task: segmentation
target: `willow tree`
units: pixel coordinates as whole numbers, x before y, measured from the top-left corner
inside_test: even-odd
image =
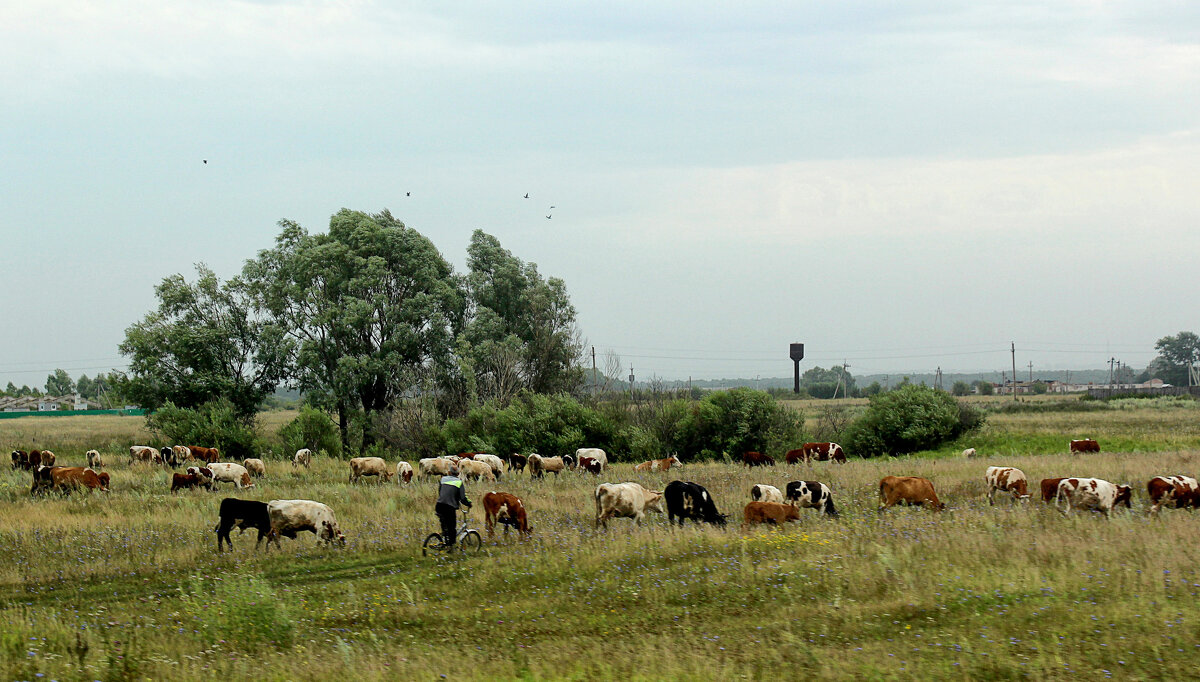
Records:
[[[375,215],[343,209],[331,218],[328,233],[311,234],[295,222],[284,220],[274,248],[263,251],[244,266],[243,277],[253,284],[259,303],[296,343],[293,379],[312,400],[336,412],[344,451],[350,453],[349,430],[351,414],[363,412],[363,446],[374,443],[373,416],[387,409],[395,399],[417,386],[420,377],[433,368],[450,363],[455,334],[462,324],[465,298],[452,268],[429,240],[385,211]]]

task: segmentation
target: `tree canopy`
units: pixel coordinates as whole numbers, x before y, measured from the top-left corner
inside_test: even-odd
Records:
[[[1155,345],[1158,355],[1152,363],[1151,368],[1154,375],[1167,383],[1178,386],[1188,386],[1188,368],[1200,362],[1200,336],[1192,332],[1181,331],[1177,335],[1160,338]]]

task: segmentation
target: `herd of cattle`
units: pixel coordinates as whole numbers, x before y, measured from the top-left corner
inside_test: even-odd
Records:
[[[528,472],[533,479],[570,470],[600,476],[609,465],[606,453],[600,448],[581,448],[573,455],[546,457],[538,454],[498,456],[480,452],[418,460],[416,470],[404,460],[393,468],[380,457],[360,457],[349,460],[351,484],[369,476],[387,483],[394,474],[400,483],[410,483],[415,475],[430,480],[452,473],[468,480],[499,481],[506,472]],[[221,501],[216,534],[218,552],[227,543],[232,550],[231,529],[258,530],[257,548],[266,538],[268,547],[281,536],[295,538],[298,532],[311,531],[327,544],[346,542],[331,507],[311,500],[273,500],[266,502],[226,498]],[[598,484],[594,493],[596,527],[606,527],[610,518],[630,518],[640,525],[647,511],[666,512],[669,524],[692,522],[725,525],[729,516],[720,513],[710,493],[698,483],[673,480],[660,492],[634,482]],[[194,446],[153,447],[131,446],[130,463],[159,464],[174,468],[194,459],[197,464],[172,475],[170,491],[192,488],[216,489],[219,483],[233,483],[238,489],[254,487],[253,477],[263,477],[267,471],[261,459],[246,459],[241,463],[221,462],[219,449]],[[809,508],[831,518],[839,518],[830,485],[817,481],[790,481],[783,492],[770,484],[754,484],[743,512],[743,527],[758,524],[782,524],[800,519],[800,509]],[[86,452],[87,467],[56,466],[57,457],[52,451],[16,451],[11,453],[12,467],[33,472],[32,495],[53,491],[65,493],[82,488],[108,491],[110,479],[99,451]],[[1095,510],[1107,516],[1116,505],[1131,507],[1132,487],[1094,478],[1066,477],[1041,479],[1041,499],[1068,515],[1072,509]],[[937,511],[945,509],[929,479],[910,476],[888,476],[879,481],[879,512],[896,505],[926,506]],[[1200,508],[1200,485],[1194,477],[1176,475],[1155,477],[1146,484],[1153,515],[1163,507]],[[497,524],[516,529],[524,538],[532,532],[522,500],[509,493],[493,491],[482,496],[486,527],[490,538]],[[994,504],[996,491],[1023,502],[1031,498],[1029,478],[1020,469],[990,465],[984,476],[989,504]],[[837,443],[809,443],[786,454],[787,463],[819,461],[846,462],[844,451]],[[636,464],[635,472],[663,472],[684,466],[678,455]],[[748,467],[773,466],[776,460],[759,452],[745,452],[740,460]],[[292,467],[311,467],[313,452],[302,448],[292,457]],[[1071,452],[1099,452],[1099,445],[1093,440],[1070,441]],[[975,457],[974,448],[963,451],[964,457]]]

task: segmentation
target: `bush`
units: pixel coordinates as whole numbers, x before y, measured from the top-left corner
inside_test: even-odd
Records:
[[[986,381],[980,381],[977,386],[979,395],[986,396],[990,396],[994,394],[994,384]]]
[[[711,393],[701,401],[691,404],[677,424],[669,441],[664,443],[667,451],[674,452],[693,460],[720,459],[726,454],[736,457],[747,451],[779,451],[802,440],[803,415],[778,403],[765,393],[746,388],[736,388],[730,390]]]
[[[865,413],[848,428],[843,443],[849,453],[862,457],[902,454],[935,448],[983,425],[984,416],[980,411],[964,403],[958,403],[945,392],[910,384],[889,393],[873,397]]]
[[[255,429],[238,418],[232,402],[223,398],[192,408],[180,408],[169,402],[146,417],[147,427],[164,441],[170,444],[193,445],[219,448],[223,461],[237,461],[249,457],[257,457],[259,452],[264,449],[256,436]]]
[[[955,381],[952,387],[951,393],[955,396],[965,396],[971,394],[971,387],[966,381]]]
[[[286,458],[299,450],[305,448],[333,457],[341,456],[340,434],[337,426],[325,412],[309,406],[303,406],[297,417],[281,428],[278,435],[283,449],[283,454]]]
[[[474,451],[501,454],[537,452],[549,456],[572,454],[580,447],[600,447],[609,452],[615,460],[620,458],[619,453],[629,453],[628,434],[621,433],[624,423],[599,409],[585,406],[567,394],[552,395],[524,393],[502,409],[491,403],[474,408],[464,418],[447,420],[441,432],[448,452]]]

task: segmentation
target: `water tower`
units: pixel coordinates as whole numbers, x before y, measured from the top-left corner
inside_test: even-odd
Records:
[[[799,364],[804,356],[804,343],[792,343],[790,346],[790,357],[794,363],[794,392],[798,394],[800,391],[800,375]]]

